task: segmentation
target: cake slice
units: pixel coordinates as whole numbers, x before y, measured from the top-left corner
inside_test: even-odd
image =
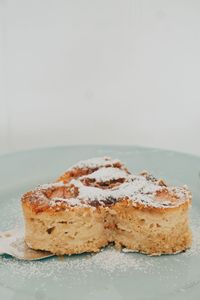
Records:
[[[188,213],[191,202],[191,194],[187,187],[170,187],[162,180],[158,180],[146,172],[136,175],[131,174],[119,160],[114,160],[108,157],[103,157],[80,162],[69,169],[60,177],[56,183],[40,186],[24,195],[21,200],[25,219],[25,240],[30,248],[49,251],[56,254],[71,254],[87,252],[96,252],[109,243],[114,243],[117,248],[125,247],[131,250],[152,255],[169,254],[183,251],[191,246],[191,234],[188,222]]]
[[[152,255],[171,254],[180,252],[185,250],[191,246],[191,232],[189,228],[188,218],[188,211],[191,201],[191,197],[190,193],[186,187],[179,188],[177,187],[169,187],[163,184],[163,181],[155,180],[152,182],[151,177],[144,177],[144,175],[132,176],[133,183],[125,183],[120,186],[120,191],[116,191],[117,195],[121,200],[116,202],[111,208],[115,213],[115,226],[113,230],[113,239],[117,247],[125,247],[131,250]]]
[[[57,183],[42,185],[27,193],[22,198],[22,204],[25,220],[25,239],[27,244],[30,248],[43,250],[47,249],[51,252],[57,254],[71,254],[87,252],[97,252],[109,243],[108,229],[106,224],[108,217],[107,207],[113,204],[113,200],[104,196],[105,189],[119,185],[129,173],[119,160],[114,160],[108,157],[96,158],[80,162],[72,167],[59,178]],[[94,177],[96,173],[98,180]]]

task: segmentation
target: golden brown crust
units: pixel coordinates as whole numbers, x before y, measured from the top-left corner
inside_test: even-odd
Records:
[[[162,211],[165,210],[172,209],[185,203],[191,203],[191,194],[187,188],[183,187],[168,187],[166,183],[161,179],[157,179],[147,172],[144,172],[139,175],[133,175],[119,162],[114,160],[112,164],[109,159],[104,161],[101,161],[102,165],[104,163],[103,167],[94,164],[93,167],[83,164],[83,170],[79,167],[73,167],[61,177],[58,182],[52,184],[40,186],[32,191],[25,194],[22,198],[22,202],[27,203],[33,210],[38,212],[46,210],[50,211],[67,210],[71,207],[79,205],[84,207],[89,206],[109,206],[121,201],[124,199],[131,200],[131,204],[135,207],[143,209]],[[62,177],[64,181],[60,181]]]
[[[55,212],[70,209],[72,209],[71,205],[66,205],[68,204],[63,201],[57,201],[57,205],[56,202],[52,207],[50,204],[51,199],[56,196],[57,197],[62,197],[61,199],[69,198],[73,195],[74,196],[76,196],[76,189],[73,189],[67,186],[46,185],[48,186],[46,187],[39,187],[36,189],[32,191],[25,193],[22,197],[21,202],[22,200],[22,205],[24,205],[28,207],[33,211],[36,213],[44,212],[45,211],[51,214]]]
[[[40,213],[45,211],[49,213],[50,214],[56,213],[59,211],[64,211],[73,210],[77,207],[69,204],[65,202],[59,201],[53,205],[54,206],[49,205],[48,198],[45,203],[41,203],[40,200],[40,195],[36,196],[35,195],[33,191],[30,191],[23,195],[22,200],[22,205],[29,207],[30,209],[36,213]],[[183,207],[188,208],[191,204],[191,198],[188,198],[177,206],[165,207],[161,206],[159,207],[147,206],[143,204],[139,203],[134,203],[134,207],[141,210],[146,211],[144,210],[151,212],[160,213],[168,211],[177,210],[179,207]],[[129,199],[125,198],[119,198],[115,205],[125,205],[129,207],[133,206],[133,202]],[[112,203],[104,205],[96,202],[95,201],[94,205],[90,205],[93,207],[104,206],[112,207],[114,204]]]

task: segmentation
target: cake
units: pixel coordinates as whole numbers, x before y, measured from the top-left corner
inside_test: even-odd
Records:
[[[87,252],[97,252],[110,243],[118,249],[126,248],[131,251],[139,252],[150,255],[172,254],[184,251],[191,246],[192,241],[188,215],[191,202],[191,194],[186,186],[180,187],[169,186],[161,179],[157,179],[145,171],[138,175],[132,174],[119,160],[103,157],[82,161],[71,167],[53,183],[39,186],[22,196],[22,205],[25,222],[25,241],[31,249],[49,251],[57,255],[72,254]]]

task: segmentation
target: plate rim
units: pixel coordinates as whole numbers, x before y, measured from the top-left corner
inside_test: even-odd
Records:
[[[135,144],[122,144],[124,145],[118,144],[72,144],[68,145],[62,144],[61,145],[51,146],[38,147],[34,147],[29,149],[25,149],[13,151],[6,152],[0,154],[0,158],[5,158],[3,157],[11,156],[17,154],[31,153],[37,151],[43,151],[52,150],[60,148],[85,148],[90,147],[94,148],[101,147],[105,147],[110,148],[108,147],[117,148],[132,148],[140,150],[148,150],[153,152],[158,151],[164,152],[169,154],[173,154],[174,153],[180,155],[182,155],[195,158],[200,159],[200,155],[178,150],[169,149],[157,147],[152,147]]]

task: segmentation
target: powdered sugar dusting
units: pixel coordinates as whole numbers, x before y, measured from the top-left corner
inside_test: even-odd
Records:
[[[127,178],[128,174],[125,171],[118,168],[108,167],[103,167],[88,175],[86,175],[79,178],[82,179],[86,178],[90,179],[93,179],[97,181],[98,182],[105,182],[119,179],[123,179]]]
[[[72,166],[69,170],[73,168],[89,168],[93,169],[107,166],[108,165],[113,165],[121,162],[117,159],[113,159],[110,157],[104,156],[106,157],[99,157],[88,159],[89,160],[80,161],[76,164]]]
[[[163,198],[158,201],[156,198],[156,193],[163,190],[166,190],[166,187],[161,186],[157,184],[147,180],[144,176],[136,176],[130,175],[127,181],[123,183],[119,186],[109,189],[104,190],[97,187],[85,186],[78,180],[72,180],[71,183],[77,187],[78,187],[79,191],[77,198],[83,200],[87,203],[87,200],[94,201],[98,201],[102,206],[107,199],[112,199],[115,201],[120,199],[127,198],[132,201],[133,205],[138,203],[142,204],[146,206],[151,206],[156,208],[163,207],[172,207],[180,205],[182,202],[187,201],[189,197],[186,190],[182,190],[179,188],[170,188],[170,191],[176,192],[176,193],[179,198],[176,202],[173,202],[168,199]]]
[[[77,187],[78,187],[79,191],[79,193],[77,197],[78,198],[85,201],[90,200],[102,202],[106,200],[109,196],[110,195],[108,190],[104,190],[96,187],[86,186],[82,184],[79,180],[72,180],[72,182],[71,183]]]
[[[54,182],[56,183],[51,183],[43,184],[38,186],[33,190],[43,190],[51,188],[54,188],[66,186],[67,185],[62,182]]]
[[[67,203],[65,204],[69,205],[73,207],[75,206],[84,207],[89,207],[89,205],[85,202],[78,198],[66,198],[68,199],[61,198],[55,197],[57,198],[53,198],[49,201],[49,205],[52,207],[59,204],[60,203]]]
[[[52,208],[56,205],[56,209],[59,209],[59,205],[78,206],[82,207],[104,205],[110,205],[125,198],[131,201],[133,206],[137,206],[138,204],[149,207],[160,208],[171,208],[179,205],[186,201],[190,201],[191,197],[189,190],[185,187],[180,188],[176,187],[167,187],[162,180],[158,180],[146,171],[139,175],[130,174],[125,168],[120,161],[109,157],[101,157],[97,158],[94,158],[80,162],[72,167],[72,169],[81,168],[90,168],[95,170],[89,170],[89,174],[78,177],[80,178],[73,179],[73,173],[70,181],[66,184],[62,182],[54,183],[40,186],[33,190],[33,196],[31,197],[31,201],[35,201],[40,204],[44,204]],[[65,191],[59,190],[45,194],[45,190],[57,188],[61,187],[66,187]],[[163,193],[162,197],[157,197],[159,192]],[[77,190],[73,190],[75,186],[79,190],[77,195]],[[92,183],[87,181],[88,179],[93,180]],[[110,184],[113,180],[117,182]],[[97,185],[100,181],[101,185]]]
[[[108,248],[96,254],[77,255],[74,257],[67,256],[61,261],[55,257],[47,260],[31,262],[20,261],[13,259],[9,259],[4,257],[0,257],[0,263],[4,265],[4,267],[9,269],[10,274],[14,277],[17,275],[22,276],[27,279],[40,278],[48,278],[54,276],[55,278],[62,274],[73,272],[77,272],[86,276],[88,275],[96,269],[98,269],[110,275],[117,271],[118,272],[127,272],[129,269],[140,270],[146,273],[151,266],[150,261],[147,261],[146,257],[141,256],[141,257],[131,255],[120,252],[108,247]]]

